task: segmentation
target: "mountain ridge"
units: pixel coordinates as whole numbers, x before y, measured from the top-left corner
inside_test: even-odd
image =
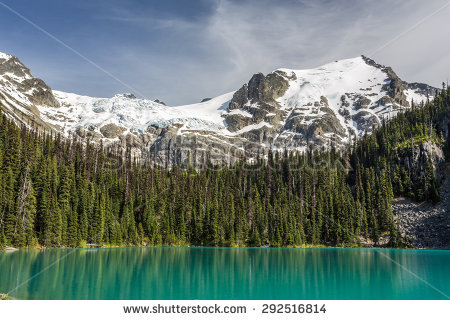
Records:
[[[22,64],[17,57],[0,53],[0,97],[5,110],[12,118],[25,124],[37,123],[38,127],[61,133],[67,136],[74,135],[107,144],[113,143],[132,148],[136,156],[152,154],[160,161],[186,161],[189,154],[195,153],[204,157],[206,153],[211,153],[219,160],[228,161],[245,156],[252,157],[261,150],[274,149],[286,149],[302,151],[309,147],[344,146],[354,139],[380,125],[383,119],[388,119],[409,108],[412,100],[416,103],[424,102],[432,96],[437,89],[422,83],[408,83],[400,79],[390,67],[383,66],[364,56],[337,61],[315,68],[306,70],[278,69],[266,75],[258,72],[238,90],[195,104],[176,106],[167,106],[158,100],[137,99],[133,94],[118,94],[111,98],[96,98],[53,90],[43,81],[32,76],[30,70]],[[175,150],[181,151],[177,159],[169,155]]]

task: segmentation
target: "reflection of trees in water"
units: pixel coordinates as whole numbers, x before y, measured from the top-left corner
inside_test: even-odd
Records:
[[[413,251],[389,250],[380,251],[367,249],[268,249],[254,248],[238,249],[216,248],[115,248],[111,249],[67,249],[75,251],[16,291],[12,295],[21,298],[62,299],[252,299],[301,299],[390,298],[402,291],[416,289],[422,284],[383,255],[387,254],[391,259],[414,271],[419,263],[423,268],[420,275],[426,276],[429,271],[426,266],[431,255],[423,255]],[[0,291],[8,291],[31,277],[66,254],[68,250],[55,249],[39,251],[34,250],[0,254]]]

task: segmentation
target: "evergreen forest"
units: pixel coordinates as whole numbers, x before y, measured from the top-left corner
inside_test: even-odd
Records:
[[[294,153],[283,151],[262,154],[252,162],[242,160],[224,167],[208,164],[205,169],[197,169],[187,164],[174,164],[168,167],[133,158],[130,151],[82,141],[78,138],[66,138],[61,135],[19,127],[4,114],[0,114],[0,247],[80,247],[88,245],[105,246],[262,246],[290,247],[299,246],[360,246],[368,242],[378,245],[387,238],[386,247],[402,247],[406,245],[396,226],[391,205],[394,197],[403,196],[418,201],[440,202],[439,182],[436,176],[437,168],[430,159],[416,161],[414,155],[421,144],[431,142],[445,151],[449,160],[448,118],[450,114],[450,90],[445,86],[432,101],[417,105],[393,118],[343,149],[331,147],[326,150],[311,149],[303,153]]]

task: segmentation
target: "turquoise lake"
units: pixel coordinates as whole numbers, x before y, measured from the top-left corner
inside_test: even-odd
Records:
[[[21,299],[450,299],[450,251],[375,249],[339,249],[321,248],[299,249],[249,248],[113,248],[109,249],[58,249],[0,252],[0,292]]]

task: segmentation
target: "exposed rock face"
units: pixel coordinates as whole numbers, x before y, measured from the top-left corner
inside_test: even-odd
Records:
[[[228,114],[225,114],[225,121],[228,127],[231,132],[237,132],[251,125],[257,125],[256,128],[244,131],[241,135],[247,142],[243,144],[254,144],[273,145],[276,141],[276,136],[283,126],[282,120],[286,120],[287,114],[282,108],[277,99],[283,96],[289,87],[289,80],[294,78],[287,75],[285,72],[278,70],[265,76],[261,73],[255,74],[248,83],[243,85],[234,95],[228,106]],[[283,138],[279,138],[278,144],[282,144]],[[241,113],[233,113],[233,110],[243,112]]]
[[[119,136],[128,129],[124,128],[123,128],[111,123],[112,124],[108,124],[100,128],[100,132],[102,133],[104,137],[112,139],[119,137]]]
[[[80,127],[76,129],[75,133],[82,138],[86,139],[90,139],[90,141],[96,142],[100,142],[100,141],[103,137],[102,135],[92,130],[87,130],[81,127]]]
[[[202,131],[180,133],[181,129],[181,125],[174,125],[163,129],[149,149],[149,154],[157,163],[168,165],[175,162],[180,163],[189,164],[195,167],[204,167],[210,165],[214,165],[225,166],[239,159],[253,155],[243,150],[249,148],[245,145],[250,145],[252,144],[240,138],[226,138],[217,136],[212,132],[200,132]]]
[[[271,112],[275,107],[279,107],[279,105],[275,100],[283,95],[289,87],[289,83],[287,80],[287,75],[281,71],[276,71],[265,76],[261,73],[255,74],[248,83],[243,85],[235,94],[232,99],[228,108],[229,110],[238,109],[246,107],[249,102],[253,104],[257,104]]]
[[[34,78],[30,79],[27,79],[23,81],[21,86],[22,92],[29,92],[30,90],[34,90],[30,96],[30,99],[34,104],[39,105],[43,105],[52,107],[56,108],[60,106],[58,101],[55,98],[50,87],[48,87],[41,79]]]
[[[264,121],[276,126],[277,119],[279,121],[283,113],[280,104],[275,100],[283,95],[289,87],[288,79],[286,73],[280,71],[276,71],[265,76],[261,73],[255,74],[248,83],[243,85],[234,95],[228,106],[228,111],[239,109],[247,112],[251,114],[251,118],[240,115],[233,114],[225,116],[225,120],[228,125],[229,130],[233,132],[241,129],[251,124],[255,124]]]
[[[61,105],[53,95],[51,88],[45,84],[42,80],[32,76],[29,69],[22,64],[17,57],[0,53],[0,109],[17,122],[34,126],[42,130],[52,130],[57,131],[58,127],[53,125],[42,119],[38,106],[45,106],[57,108]]]
[[[410,107],[410,104],[404,92],[405,89],[410,89],[420,94],[427,96],[433,96],[436,92],[440,92],[440,89],[435,88],[423,83],[408,83],[400,79],[391,67],[386,67],[382,65],[378,64],[373,60],[367,57],[363,56],[362,57],[366,63],[384,71],[387,75],[388,79],[387,83],[382,87],[388,94],[391,99],[396,103],[402,106]]]
[[[265,76],[261,73],[255,74],[250,80],[248,84],[248,99],[255,102],[261,102],[266,103],[270,105],[274,104],[275,100],[280,97],[285,93],[289,86],[289,84],[285,77],[287,77],[285,73],[280,71],[276,71]]]
[[[438,165],[444,162],[445,158],[443,150],[433,142],[429,141],[423,143],[416,147],[415,152],[414,161],[419,163],[420,162],[426,162],[429,158],[433,164]]]
[[[322,97],[320,102],[315,102],[315,107],[319,107],[318,111],[322,113],[320,117],[312,115],[308,116],[292,115],[287,119],[284,129],[291,132],[297,133],[302,135],[302,140],[318,145],[322,145],[328,140],[326,135],[337,134],[337,136],[345,136],[346,132],[336,117],[333,111],[328,107],[328,103],[325,97]]]
[[[122,97],[130,99],[136,99],[136,96],[132,93],[124,93],[120,94],[117,94],[113,97]]]
[[[166,105],[164,102],[157,99],[153,101],[157,103],[159,104]]]
[[[364,109],[368,107],[370,105],[371,101],[371,100],[364,96],[360,95],[358,95],[354,103],[354,106],[355,110]]]
[[[408,101],[406,100],[406,96],[403,91],[407,88],[407,83],[403,82],[395,73],[389,66],[387,69],[386,67],[386,72],[388,76],[390,79],[383,87],[384,91],[385,90],[395,103],[408,107],[410,106]]]
[[[387,96],[384,96],[378,100],[377,103],[378,106],[381,106],[394,103],[394,101],[391,97]]]
[[[227,115],[226,120],[227,124],[230,131],[235,132],[245,127],[250,125],[255,122],[253,118],[244,116],[239,114],[238,114]]]
[[[443,179],[442,170],[439,170],[445,161],[445,157],[443,149],[441,147],[430,141],[428,141],[415,146],[413,151],[411,154],[410,150],[403,150],[403,152],[398,154],[397,163],[405,168],[410,168],[414,171],[416,176],[425,176],[425,169],[428,161],[431,161],[435,173],[439,182]]]
[[[21,63],[17,57],[13,56],[8,59],[0,58],[0,75],[3,75],[3,81],[0,80],[4,86],[7,81],[10,85],[14,85],[16,90],[28,97],[33,104],[38,105],[44,105],[52,107],[59,107],[59,103],[53,95],[50,87],[45,84],[45,82],[32,76],[30,70]]]
[[[361,110],[361,111],[352,116],[352,121],[354,121],[357,125],[357,129],[360,131],[364,132],[368,132],[372,131],[372,128],[377,127],[381,124],[380,123],[378,119],[374,114],[364,110]]]

